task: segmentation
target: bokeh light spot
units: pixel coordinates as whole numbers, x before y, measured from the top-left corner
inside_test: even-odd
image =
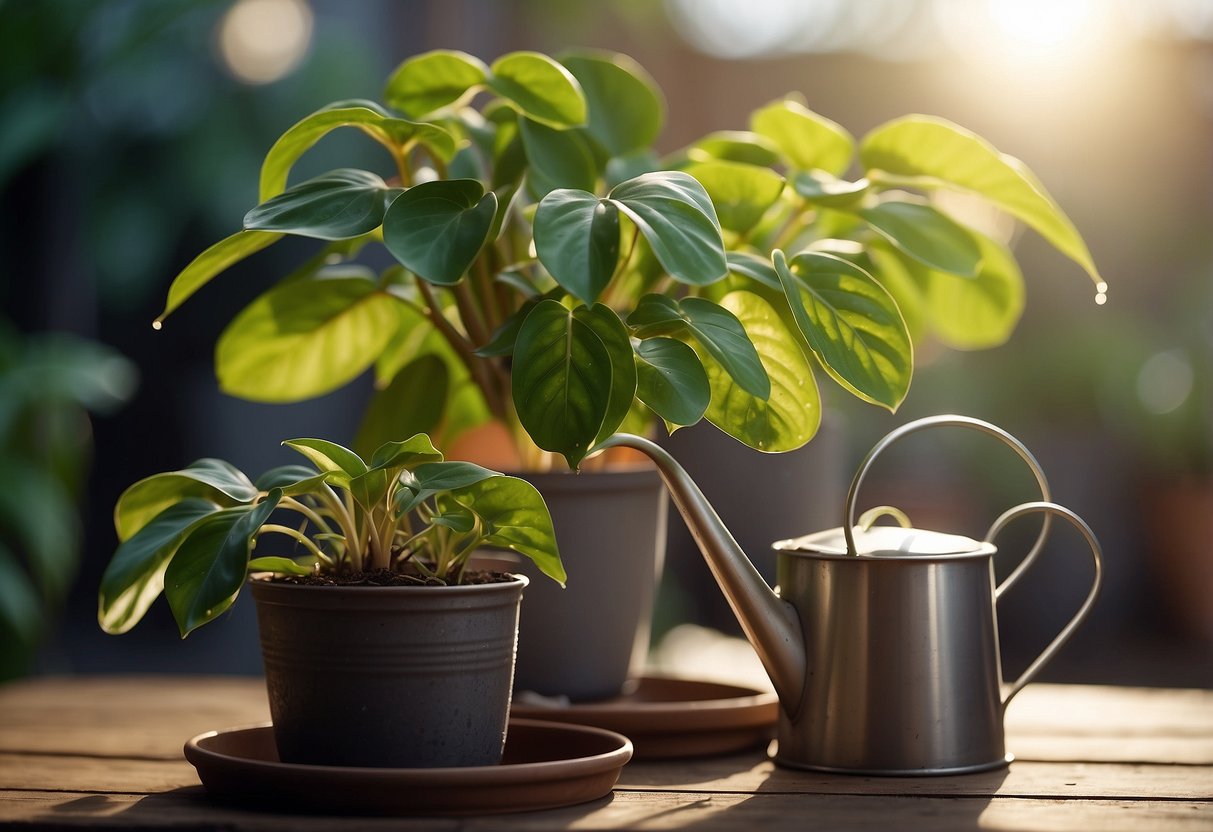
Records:
[[[313,12],[305,0],[237,0],[220,21],[218,29],[218,45],[224,63],[229,72],[240,81],[251,84],[264,84],[279,80],[295,69],[305,56],[311,43],[313,24]]]

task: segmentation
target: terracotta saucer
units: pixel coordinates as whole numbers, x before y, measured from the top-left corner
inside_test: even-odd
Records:
[[[727,754],[764,744],[772,738],[779,707],[776,694],[745,687],[709,682],[661,677],[643,677],[631,682],[620,697],[602,701],[567,704],[540,702],[515,697],[510,716],[593,726],[625,734],[635,745],[635,759],[667,759]]]
[[[633,751],[628,738],[600,729],[511,718],[503,761],[499,766],[421,769],[355,768],[280,763],[269,723],[209,732],[193,738],[184,747],[185,756],[195,767],[208,793],[217,800],[247,807],[306,813],[393,815],[472,815],[545,809],[591,801],[609,794]]]

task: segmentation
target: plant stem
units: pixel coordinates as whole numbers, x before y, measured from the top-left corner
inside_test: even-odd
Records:
[[[452,326],[443,314],[440,306],[429,285],[424,280],[418,279],[416,284],[429,309],[428,318],[452,347],[460,358],[484,396],[491,412],[499,419],[505,419],[505,410],[500,392],[489,373],[486,361],[472,353],[472,345],[465,336]]]
[[[319,514],[316,511],[305,504],[291,497],[284,497],[280,504],[282,508],[287,508],[295,511],[302,515],[310,521],[321,531],[325,533],[332,533],[333,530],[330,524]]]
[[[328,563],[332,564],[332,559],[320,550],[311,539],[297,530],[292,528],[276,524],[267,524],[260,527],[260,532],[265,532],[278,533],[293,538],[307,548],[309,552],[322,561]]]

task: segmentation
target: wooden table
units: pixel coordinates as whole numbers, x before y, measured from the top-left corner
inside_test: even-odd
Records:
[[[760,750],[720,758],[670,762],[633,762],[627,766],[612,796],[592,803],[557,810],[467,819],[342,819],[249,812],[213,806],[180,751],[184,740],[205,730],[268,719],[262,682],[253,679],[157,677],[39,679],[0,687],[0,825],[215,829],[432,829],[449,830],[717,828],[754,830],[859,829],[947,830],[975,828],[1049,830],[1213,830],[1213,691],[1030,685],[1008,709],[1008,746],[1019,758],[1008,770],[974,775],[930,778],[887,778],[826,775],[777,769]]]

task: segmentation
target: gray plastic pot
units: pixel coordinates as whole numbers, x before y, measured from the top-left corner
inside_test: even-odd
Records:
[[[566,590],[540,575],[528,561],[510,565],[509,569],[531,575],[533,579],[521,617],[515,689],[550,696],[566,696],[573,701],[590,701],[618,696],[630,674],[640,671],[647,654],[656,584],[662,567],[666,536],[667,498],[656,469],[639,467],[616,471],[517,475],[532,483],[542,493],[552,517],[559,550],[569,576]]]
[[[280,759],[285,762],[324,765],[417,768],[493,765],[501,760],[510,703],[520,601],[529,579],[520,575],[510,582],[452,587],[302,586],[256,579],[250,582],[256,603],[271,714]]]

